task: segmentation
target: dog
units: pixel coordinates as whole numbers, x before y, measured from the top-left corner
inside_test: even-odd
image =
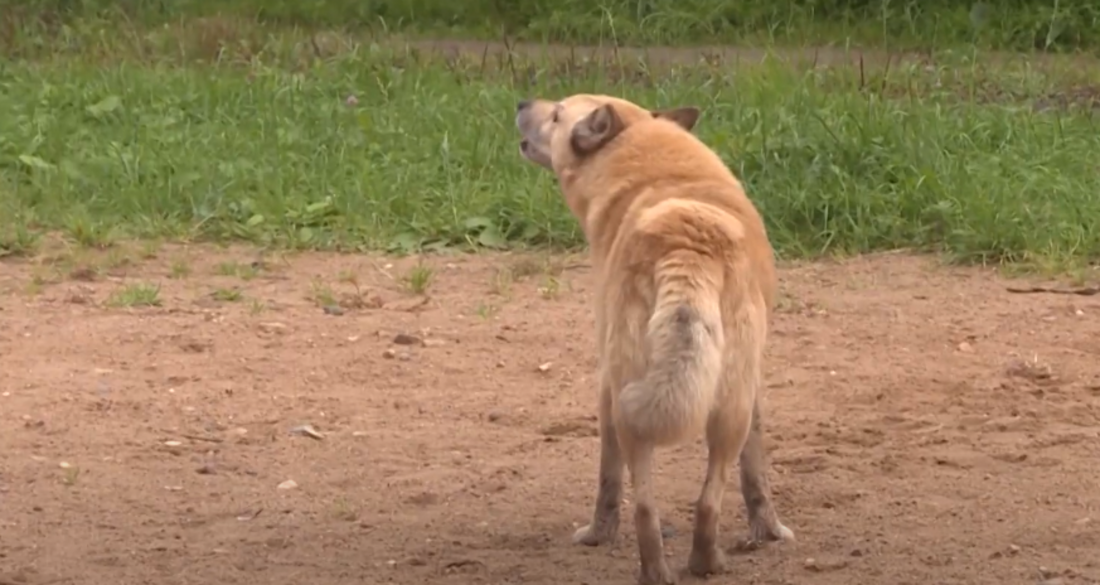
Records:
[[[738,457],[742,491],[749,522],[748,543],[793,540],[794,533],[781,523],[771,501],[761,426],[761,365],[777,283],[773,250],[760,215],[722,159],[692,133],[701,113],[695,106],[653,111],[614,96],[579,94],[557,101],[536,99],[519,102],[515,116],[522,157],[555,173],[565,202],[582,227],[598,281],[595,302],[599,363],[599,434],[601,442],[597,496],[592,521],[574,533],[574,543],[592,546],[613,543],[617,537],[625,465],[631,476],[641,585],[666,585],[678,582],[667,563],[652,478],[654,449],[680,443],[704,433],[709,448],[706,475],[696,506],[692,545],[686,570],[699,577],[725,572],[724,556],[716,539],[728,467]]]

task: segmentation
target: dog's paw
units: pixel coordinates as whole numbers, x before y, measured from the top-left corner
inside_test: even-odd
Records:
[[[762,522],[751,527],[749,537],[753,540],[765,543],[768,542],[790,542],[795,540],[795,536],[792,530],[776,520],[770,525]]]
[[[594,525],[590,524],[577,529],[572,536],[572,542],[577,545],[590,546],[597,546],[605,544],[610,544],[614,539],[615,534],[604,530],[602,534]]]
[[[677,585],[678,581],[677,577],[670,569],[667,563],[663,559],[649,566],[643,566],[637,580],[638,585]]]
[[[725,555],[715,547],[708,550],[701,550],[693,548],[690,554],[687,569],[690,574],[697,577],[704,578],[709,576],[721,574],[726,572],[726,568]]]
[[[752,523],[748,535],[739,541],[732,547],[731,552],[748,552],[756,550],[769,543],[776,542],[785,543],[795,541],[795,535],[793,531],[775,519],[772,523],[760,521]]]
[[[778,534],[776,536],[775,540],[782,542],[793,542],[795,539],[795,535],[793,531],[789,528],[781,523],[777,523]]]

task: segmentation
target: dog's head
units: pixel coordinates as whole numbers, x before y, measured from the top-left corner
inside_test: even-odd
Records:
[[[700,115],[699,108],[687,107],[658,111],[652,111],[622,99],[601,95],[577,94],[558,101],[538,99],[521,101],[517,106],[516,124],[522,136],[520,151],[525,158],[558,174],[576,167],[584,160],[609,144],[625,130],[635,124],[660,118],[674,122],[688,131],[692,130]]]

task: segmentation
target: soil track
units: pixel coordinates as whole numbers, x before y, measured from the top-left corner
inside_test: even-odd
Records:
[[[164,248],[156,258],[114,269],[94,281],[81,269],[50,285],[46,266],[0,262],[0,583],[11,584],[494,584],[632,584],[635,565],[630,513],[618,549],[581,549],[568,544],[574,526],[587,520],[594,495],[597,454],[590,274],[579,259],[507,256],[457,256],[426,259],[435,273],[424,297],[400,283],[416,261],[313,254],[267,260],[255,279],[218,275],[227,259],[249,264],[256,256],[241,250]],[[1100,434],[1100,297],[1013,295],[991,271],[938,267],[927,259],[888,255],[787,268],[767,364],[767,430],[777,507],[799,541],[731,558],[735,573],[713,582],[747,584],[978,584],[1100,582]],[[668,542],[675,567],[687,561],[692,503],[704,470],[704,450],[696,444],[660,453],[658,492],[664,514],[679,532]],[[133,282],[159,282],[161,307],[112,309],[107,299]],[[745,525],[734,473],[722,528],[731,545]],[[330,293],[352,308],[328,315],[315,300]],[[305,423],[324,435],[321,441],[290,431]]]

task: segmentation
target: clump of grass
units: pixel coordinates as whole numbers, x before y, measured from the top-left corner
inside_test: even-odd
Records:
[[[85,214],[63,216],[63,227],[71,239],[77,244],[84,247],[95,249],[107,249],[115,245],[117,237],[116,229],[107,221],[91,217]]]
[[[9,257],[30,257],[38,250],[41,234],[28,228],[24,225],[16,224],[5,226],[0,225],[0,258]]]
[[[555,299],[560,295],[561,283],[557,277],[549,275],[545,275],[542,282],[539,287],[538,291],[541,297],[548,300]]]
[[[80,261],[73,264],[70,268],[68,273],[68,277],[73,280],[91,282],[99,279],[102,272],[102,268],[95,264],[85,261]]]
[[[159,295],[160,291],[160,287],[154,284],[140,283],[125,286],[112,293],[107,300],[107,305],[111,307],[146,307],[161,306],[161,301]]]
[[[183,259],[176,259],[171,262],[169,277],[175,279],[181,279],[185,278],[191,274],[191,268],[189,263]]]
[[[414,294],[422,294],[426,293],[432,282],[434,276],[434,272],[431,267],[423,264],[417,264],[402,279],[408,291]]]
[[[322,308],[329,307],[338,307],[340,304],[335,293],[331,287],[318,280],[314,280],[311,284],[311,292],[310,297],[317,306]]]
[[[142,241],[139,254],[142,259],[150,260],[158,258],[161,246],[161,242],[157,239]]]
[[[262,313],[267,308],[265,303],[258,299],[251,299],[249,302],[249,310],[250,314],[255,315]]]
[[[253,279],[258,275],[259,271],[258,267],[254,264],[245,264],[235,261],[226,261],[218,264],[216,268],[216,274],[224,276],[234,276],[247,281]]]
[[[491,319],[499,313],[500,306],[497,304],[480,300],[475,309],[477,316],[482,319],[487,320]]]
[[[508,267],[502,267],[495,271],[492,279],[490,291],[493,294],[506,297],[510,295],[512,286],[516,279],[516,274]]]
[[[234,288],[219,288],[214,291],[213,294],[214,299],[224,302],[236,302],[243,299],[243,294],[241,290]]]

